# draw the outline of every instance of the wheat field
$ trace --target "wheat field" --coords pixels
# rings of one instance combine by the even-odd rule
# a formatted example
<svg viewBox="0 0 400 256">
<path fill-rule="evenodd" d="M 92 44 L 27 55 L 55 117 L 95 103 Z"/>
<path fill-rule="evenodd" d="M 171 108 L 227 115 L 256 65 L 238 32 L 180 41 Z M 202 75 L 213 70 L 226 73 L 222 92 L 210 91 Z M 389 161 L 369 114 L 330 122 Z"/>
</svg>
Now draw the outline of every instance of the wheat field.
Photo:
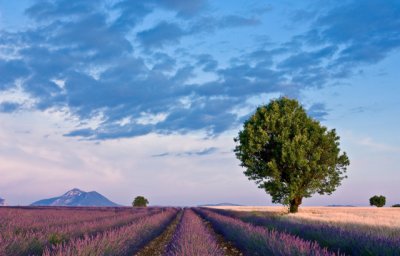
<svg viewBox="0 0 400 256">
<path fill-rule="evenodd" d="M 372 226 L 383 226 L 393 228 L 400 228 L 400 208 L 392 208 L 386 207 L 382 208 L 364 207 L 315 207 L 303 206 L 299 208 L 299 212 L 295 214 L 287 214 L 287 208 L 280 206 L 215 206 L 211 208 L 241 211 L 259 211 L 271 213 L 273 215 L 285 215 L 283 216 L 294 220 L 328 222 L 333 224 L 337 223 L 346 224 L 356 224 Z"/>
</svg>

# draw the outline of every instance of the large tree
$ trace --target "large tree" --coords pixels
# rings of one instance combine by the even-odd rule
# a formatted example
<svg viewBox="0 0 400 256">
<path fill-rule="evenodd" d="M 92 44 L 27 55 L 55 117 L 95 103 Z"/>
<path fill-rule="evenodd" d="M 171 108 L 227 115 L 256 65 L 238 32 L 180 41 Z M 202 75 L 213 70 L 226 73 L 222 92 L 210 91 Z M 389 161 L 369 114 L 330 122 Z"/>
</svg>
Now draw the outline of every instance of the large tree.
<svg viewBox="0 0 400 256">
<path fill-rule="evenodd" d="M 339 147 L 339 137 L 334 129 L 330 131 L 316 120 L 308 116 L 305 110 L 296 100 L 283 97 L 272 101 L 267 105 L 258 107 L 256 111 L 244 124 L 244 128 L 235 139 L 237 145 L 235 149 L 236 156 L 241 162 L 241 166 L 247 169 L 243 172 L 250 180 L 254 180 L 259 186 L 272 196 L 272 202 L 289 205 L 289 211 L 293 213 L 298 211 L 298 206 L 302 203 L 302 199 L 310 197 L 315 193 L 324 194 L 330 194 L 338 187 L 345 176 L 346 168 L 350 163 L 346 153 L 341 151 Z"/>
</svg>

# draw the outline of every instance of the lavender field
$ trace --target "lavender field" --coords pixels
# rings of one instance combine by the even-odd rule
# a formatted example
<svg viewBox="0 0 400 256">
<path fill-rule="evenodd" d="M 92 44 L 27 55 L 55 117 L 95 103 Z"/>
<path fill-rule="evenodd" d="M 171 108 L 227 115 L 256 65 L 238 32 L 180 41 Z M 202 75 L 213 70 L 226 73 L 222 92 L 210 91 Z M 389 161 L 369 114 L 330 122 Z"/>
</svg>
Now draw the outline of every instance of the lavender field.
<svg viewBox="0 0 400 256">
<path fill-rule="evenodd" d="M 384 228 L 379 232 L 377 228 L 370 231 L 357 225 L 331 224 L 311 220 L 305 221 L 294 221 L 280 215 L 263 212 L 244 212 L 206 208 L 139 207 L 135 208 L 121 207 L 91 207 L 1 207 L 0 212 L 0 255 L 20 256 L 27 255 L 76 255 L 80 256 L 99 255 L 164 255 L 168 256 L 191 255 L 383 255 L 400 255 L 400 237 L 397 231 L 390 232 Z"/>
</svg>

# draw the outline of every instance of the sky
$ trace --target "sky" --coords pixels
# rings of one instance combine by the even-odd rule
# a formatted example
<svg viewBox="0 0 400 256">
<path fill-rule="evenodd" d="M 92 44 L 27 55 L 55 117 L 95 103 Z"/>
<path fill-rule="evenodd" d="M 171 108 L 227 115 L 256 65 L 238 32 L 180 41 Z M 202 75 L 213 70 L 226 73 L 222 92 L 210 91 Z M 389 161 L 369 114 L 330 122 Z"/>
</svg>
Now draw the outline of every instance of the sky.
<svg viewBox="0 0 400 256">
<path fill-rule="evenodd" d="M 49 1 L 22 0 L 18 1 L 0 0 L 0 197 L 5 198 L 9 205 L 25 205 L 40 199 L 58 196 L 75 187 L 88 191 L 96 190 L 118 204 L 129 205 L 135 196 L 142 195 L 149 199 L 151 205 L 192 205 L 227 202 L 245 205 L 272 205 L 270 196 L 246 178 L 233 152 L 235 145 L 233 139 L 242 128 L 244 121 L 260 106 L 277 97 L 285 96 L 297 99 L 311 116 L 330 129 L 335 128 L 340 137 L 341 149 L 347 153 L 351 162 L 347 173 L 348 177 L 331 196 L 316 195 L 303 201 L 305 206 L 338 204 L 367 206 L 369 197 L 378 194 L 386 195 L 388 205 L 400 203 L 400 136 L 398 132 L 400 125 L 400 4 L 398 0 L 291 1 L 243 0 L 221 1 L 197 0 L 156 0 L 140 1 L 118 0 L 65 0 Z"/>
</svg>

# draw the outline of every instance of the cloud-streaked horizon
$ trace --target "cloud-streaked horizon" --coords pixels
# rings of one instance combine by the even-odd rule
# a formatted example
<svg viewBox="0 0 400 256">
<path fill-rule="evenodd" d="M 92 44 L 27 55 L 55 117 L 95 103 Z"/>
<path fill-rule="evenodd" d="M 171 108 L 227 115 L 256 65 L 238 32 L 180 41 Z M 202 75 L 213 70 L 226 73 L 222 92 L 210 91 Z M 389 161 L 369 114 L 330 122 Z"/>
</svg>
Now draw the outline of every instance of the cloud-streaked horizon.
<svg viewBox="0 0 400 256">
<path fill-rule="evenodd" d="M 133 140 L 148 136 L 183 137 L 198 134 L 210 143 L 201 146 L 194 143 L 192 148 L 177 148 L 172 151 L 156 151 L 144 150 L 150 159 L 182 159 L 189 157 L 211 158 L 230 151 L 232 146 L 217 145 L 212 142 L 221 138 L 232 138 L 256 106 L 267 103 L 270 98 L 285 95 L 299 99 L 310 115 L 332 128 L 348 132 L 360 130 L 364 138 L 376 138 L 384 144 L 394 143 L 387 138 L 395 136 L 391 129 L 382 136 L 368 124 L 369 117 L 365 117 L 357 124 L 347 116 L 359 109 L 358 116 L 376 111 L 382 113 L 382 122 L 392 122 L 389 116 L 399 108 L 396 96 L 396 73 L 389 70 L 399 64 L 398 53 L 400 46 L 400 3 L 395 0 L 343 1 L 339 3 L 332 1 L 320 3 L 311 0 L 300 3 L 280 3 L 260 1 L 234 1 L 227 3 L 198 0 L 193 1 L 171 0 L 130 1 L 126 0 L 78 1 L 57 0 L 9 2 L 0 0 L 0 115 L 2 120 L 14 119 L 23 122 L 22 115 L 48 116 L 44 123 L 56 122 L 45 134 L 60 137 L 61 144 L 94 145 L 100 147 L 126 139 Z M 374 91 L 380 88 L 390 93 L 381 96 Z M 12 131 L 3 131 L 10 136 L 18 127 L 6 126 Z M 7 143 L 12 143 L 13 138 L 6 137 Z M 370 81 L 376 81 L 376 86 L 370 85 Z M 361 97 L 365 91 L 370 97 Z M 364 90 L 360 83 L 366 83 Z"/>
</svg>

